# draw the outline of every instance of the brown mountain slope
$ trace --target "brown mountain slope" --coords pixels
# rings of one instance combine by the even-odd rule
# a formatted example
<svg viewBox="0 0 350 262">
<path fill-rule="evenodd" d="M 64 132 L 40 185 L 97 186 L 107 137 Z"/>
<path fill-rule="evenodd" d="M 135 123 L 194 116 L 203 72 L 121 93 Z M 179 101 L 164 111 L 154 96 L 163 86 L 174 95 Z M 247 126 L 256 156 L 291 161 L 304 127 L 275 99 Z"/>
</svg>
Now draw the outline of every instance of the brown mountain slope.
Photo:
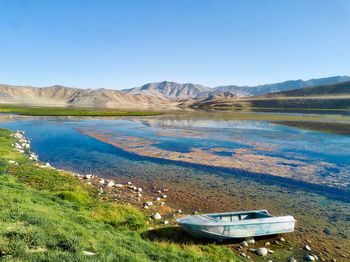
<svg viewBox="0 0 350 262">
<path fill-rule="evenodd" d="M 189 106 L 193 108 L 231 109 L 242 108 L 277 108 L 284 109 L 288 108 L 301 109 L 350 109 L 350 81 L 346 82 L 336 83 L 295 89 L 286 91 L 251 97 L 239 98 L 220 98 L 209 101 L 205 99 L 197 99 Z"/>
<path fill-rule="evenodd" d="M 178 103 L 178 102 L 168 100 L 160 98 L 147 96 L 126 94 L 116 90 L 97 89 L 99 90 L 73 88 L 61 86 L 55 86 L 39 88 L 20 86 L 0 85 L 0 103 L 5 103 L 42 106 L 68 106 L 92 108 L 110 108 L 133 109 L 175 109 Z"/>
<path fill-rule="evenodd" d="M 166 99 L 189 98 L 199 97 L 203 95 L 207 94 L 213 90 L 202 85 L 189 83 L 183 84 L 173 82 L 163 81 L 164 82 L 153 83 L 149 83 L 144 85 L 140 87 L 129 89 L 122 90 L 122 92 L 130 94 L 137 94 L 151 96 L 166 98 Z"/>
</svg>

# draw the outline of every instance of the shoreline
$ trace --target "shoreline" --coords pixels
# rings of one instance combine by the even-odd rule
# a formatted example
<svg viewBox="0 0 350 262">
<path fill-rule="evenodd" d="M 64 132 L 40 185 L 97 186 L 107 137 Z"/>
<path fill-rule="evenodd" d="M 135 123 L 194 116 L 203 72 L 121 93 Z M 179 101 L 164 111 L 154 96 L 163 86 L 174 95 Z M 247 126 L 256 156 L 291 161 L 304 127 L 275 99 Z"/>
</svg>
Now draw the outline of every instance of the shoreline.
<svg viewBox="0 0 350 262">
<path fill-rule="evenodd" d="M 175 217 L 182 216 L 182 209 L 175 209 L 173 204 L 178 207 L 180 201 L 177 198 L 177 194 L 172 192 L 167 188 L 159 188 L 149 185 L 145 187 L 145 184 L 138 186 L 131 182 L 118 183 L 117 181 L 122 181 L 123 179 L 118 180 L 117 178 L 113 179 L 100 177 L 100 176 L 89 174 L 81 174 L 51 167 L 47 162 L 46 164 L 38 166 L 42 168 L 48 168 L 69 173 L 80 181 L 93 187 L 99 190 L 98 197 L 107 201 L 116 201 L 137 207 L 147 214 L 150 220 L 146 223 L 148 224 L 152 221 L 151 225 L 148 229 L 146 234 L 151 236 L 165 225 L 169 225 L 178 227 L 174 220 Z M 236 250 L 240 251 L 239 255 L 243 257 L 251 257 L 251 255 L 255 256 L 254 252 L 249 252 L 249 249 L 242 247 L 241 240 L 230 240 L 225 242 L 226 245 L 233 245 Z M 279 237 L 277 236 L 267 236 L 269 237 L 257 238 L 257 245 L 263 246 L 265 242 L 274 241 L 280 248 Z M 172 196 L 169 204 L 167 204 L 167 194 Z M 192 210 L 192 214 L 196 214 L 202 209 Z M 32 161 L 39 162 L 39 155 L 37 159 Z M 288 234 L 286 237 L 291 238 L 292 236 Z M 190 209 L 187 209 L 187 214 Z M 304 252 L 302 257 L 305 257 Z M 294 239 L 292 242 L 298 240 Z M 287 243 L 291 243 L 289 240 Z"/>
<path fill-rule="evenodd" d="M 120 184 L 116 181 L 122 181 L 122 178 L 114 179 L 105 178 L 89 174 L 80 174 L 52 167 L 48 164 L 43 165 L 38 165 L 42 168 L 48 168 L 60 171 L 68 172 L 75 177 L 84 183 L 89 185 L 101 191 L 98 195 L 108 201 L 118 201 L 130 205 L 135 206 L 140 209 L 148 215 L 150 219 L 155 217 L 156 213 L 160 214 L 161 218 L 157 220 L 155 225 L 149 227 L 147 235 L 152 235 L 152 232 L 159 230 L 163 226 L 168 224 L 172 226 L 177 226 L 174 220 L 174 216 L 180 216 L 181 210 L 174 208 L 175 205 L 178 209 L 181 199 L 177 198 L 178 194 L 176 192 L 172 192 L 167 188 L 160 188 L 150 185 L 139 187 L 129 181 L 123 184 Z M 278 242 L 277 237 L 268 237 L 261 240 L 258 237 L 258 244 L 263 245 L 262 241 L 266 241 L 266 239 Z M 241 248 L 240 243 L 233 241 L 236 249 L 240 249 L 242 251 L 248 251 Z M 185 208 L 185 210 L 190 211 L 195 214 L 202 209 L 189 209 Z M 169 204 L 166 204 L 167 195 L 164 197 L 165 194 L 169 194 L 170 198 Z M 232 241 L 228 241 L 228 245 L 232 245 Z M 149 205 L 144 203 L 148 202 L 153 202 Z M 291 234 L 286 237 L 290 238 Z M 302 241 L 306 243 L 304 238 Z M 183 234 L 187 234 L 184 231 Z"/>
</svg>

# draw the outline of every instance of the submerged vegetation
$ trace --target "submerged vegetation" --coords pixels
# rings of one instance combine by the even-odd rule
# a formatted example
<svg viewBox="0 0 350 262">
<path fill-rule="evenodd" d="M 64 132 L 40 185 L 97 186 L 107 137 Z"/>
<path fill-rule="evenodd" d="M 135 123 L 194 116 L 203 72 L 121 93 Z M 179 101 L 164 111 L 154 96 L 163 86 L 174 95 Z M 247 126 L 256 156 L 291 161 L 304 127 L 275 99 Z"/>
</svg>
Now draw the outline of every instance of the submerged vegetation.
<svg viewBox="0 0 350 262">
<path fill-rule="evenodd" d="M 11 145 L 14 141 L 9 130 L 0 129 L 0 165 L 1 170 L 0 181 L 0 259 L 4 261 L 165 261 L 239 261 L 230 248 L 223 245 L 211 244 L 206 245 L 195 243 L 188 236 L 181 237 L 181 242 L 170 241 L 149 237 L 146 223 L 147 217 L 139 209 L 110 199 L 98 200 L 96 189 L 83 183 L 67 172 L 46 168 L 41 168 L 34 163 L 27 160 L 23 153 L 16 152 Z M 175 232 L 168 226 L 162 226 L 170 232 Z M 13 161 L 19 163 L 17 166 Z"/>
<path fill-rule="evenodd" d="M 127 111 L 105 110 L 94 110 L 82 109 L 66 108 L 48 107 L 44 108 L 40 107 L 26 107 L 4 106 L 0 106 L 0 113 L 11 113 L 23 115 L 40 116 L 147 116 L 158 115 L 163 114 L 158 112 Z"/>
</svg>

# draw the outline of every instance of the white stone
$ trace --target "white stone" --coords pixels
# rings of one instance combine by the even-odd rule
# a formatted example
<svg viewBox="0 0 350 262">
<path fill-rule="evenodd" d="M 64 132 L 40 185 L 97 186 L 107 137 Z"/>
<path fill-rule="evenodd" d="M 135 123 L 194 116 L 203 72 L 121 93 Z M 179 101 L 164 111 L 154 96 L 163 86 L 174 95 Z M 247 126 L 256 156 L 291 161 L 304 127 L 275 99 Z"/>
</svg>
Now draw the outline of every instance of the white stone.
<svg viewBox="0 0 350 262">
<path fill-rule="evenodd" d="M 135 196 L 137 197 L 142 197 L 142 193 L 141 195 L 140 193 Z"/>
<path fill-rule="evenodd" d="M 249 246 L 247 242 L 246 241 L 242 241 L 244 242 L 241 242 L 241 245 L 245 247 L 248 247 Z"/>
<path fill-rule="evenodd" d="M 160 201 L 161 200 L 160 197 L 158 197 L 154 200 L 156 201 Z"/>
<path fill-rule="evenodd" d="M 124 186 L 121 184 L 115 184 L 114 186 L 120 188 Z"/>
<path fill-rule="evenodd" d="M 12 164 L 16 163 L 16 161 L 12 160 L 7 161 L 11 164 Z"/>
<path fill-rule="evenodd" d="M 91 252 L 87 251 L 83 251 L 83 255 L 92 256 L 96 255 L 96 253 Z"/>
<path fill-rule="evenodd" d="M 160 205 L 163 206 L 164 204 L 164 202 L 160 202 Z"/>
<path fill-rule="evenodd" d="M 144 208 L 147 209 L 150 207 L 148 205 L 144 205 Z"/>
<path fill-rule="evenodd" d="M 310 251 L 311 251 L 311 247 L 307 245 L 305 245 L 304 248 L 305 250 Z"/>
<path fill-rule="evenodd" d="M 269 246 L 270 244 L 270 242 L 266 242 L 265 245 L 265 246 Z"/>
<path fill-rule="evenodd" d="M 111 187 L 114 186 L 114 182 L 113 181 L 109 181 L 107 184 L 107 186 Z"/>
<path fill-rule="evenodd" d="M 103 180 L 102 178 L 99 182 L 100 184 L 104 184 L 105 182 L 104 178 Z"/>
<path fill-rule="evenodd" d="M 162 218 L 160 214 L 159 213 L 155 213 L 153 216 L 154 219 L 158 220 Z"/>
<path fill-rule="evenodd" d="M 142 192 L 142 188 L 140 186 L 137 190 L 138 192 Z"/>
<path fill-rule="evenodd" d="M 165 225 L 170 223 L 166 220 L 164 222 Z"/>
<path fill-rule="evenodd" d="M 164 195 L 161 197 L 166 198 L 167 198 L 167 195 Z"/>
<path fill-rule="evenodd" d="M 254 244 L 255 242 L 254 238 L 252 237 L 247 237 L 246 239 L 245 237 L 245 242 L 246 240 L 248 244 Z"/>
<path fill-rule="evenodd" d="M 83 176 L 85 177 L 83 178 L 87 179 L 91 179 L 92 175 L 91 174 L 87 174 Z"/>
<path fill-rule="evenodd" d="M 180 209 L 176 212 L 181 213 L 182 213 L 181 209 Z"/>
<path fill-rule="evenodd" d="M 296 262 L 298 261 L 294 258 L 290 258 L 289 261 L 290 262 Z"/>
<path fill-rule="evenodd" d="M 268 254 L 268 250 L 265 248 L 258 248 L 256 252 L 257 252 L 258 255 L 262 256 L 266 256 Z"/>
<path fill-rule="evenodd" d="M 310 255 L 307 255 L 306 258 L 307 261 L 315 261 L 316 260 L 314 256 Z"/>
<path fill-rule="evenodd" d="M 131 182 L 127 182 L 128 185 L 132 185 L 132 183 Z"/>
<path fill-rule="evenodd" d="M 273 250 L 269 249 L 268 248 L 268 253 L 273 254 L 275 252 Z"/>
<path fill-rule="evenodd" d="M 153 202 L 149 201 L 148 201 L 143 204 L 146 206 L 152 206 L 153 204 Z"/>
<path fill-rule="evenodd" d="M 282 236 L 279 240 L 282 242 L 285 242 L 285 240 Z"/>
</svg>

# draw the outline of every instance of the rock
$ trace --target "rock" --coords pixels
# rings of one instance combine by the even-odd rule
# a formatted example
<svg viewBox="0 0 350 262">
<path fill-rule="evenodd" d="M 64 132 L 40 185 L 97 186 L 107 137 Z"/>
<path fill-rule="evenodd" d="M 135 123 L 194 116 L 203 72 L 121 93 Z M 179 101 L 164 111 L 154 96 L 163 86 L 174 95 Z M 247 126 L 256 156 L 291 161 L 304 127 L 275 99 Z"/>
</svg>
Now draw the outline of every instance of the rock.
<svg viewBox="0 0 350 262">
<path fill-rule="evenodd" d="M 147 209 L 150 207 L 148 205 L 144 205 L 144 208 Z"/>
<path fill-rule="evenodd" d="M 245 238 L 245 241 L 249 244 L 254 244 L 255 242 L 254 238 L 252 237 L 249 237 Z"/>
<path fill-rule="evenodd" d="M 165 225 L 170 223 L 166 220 L 164 222 Z"/>
<path fill-rule="evenodd" d="M 273 250 L 269 249 L 268 248 L 268 253 L 273 254 L 275 252 Z"/>
<path fill-rule="evenodd" d="M 112 181 L 109 181 L 107 184 L 108 187 L 112 187 L 116 184 Z"/>
<path fill-rule="evenodd" d="M 160 202 L 160 206 L 164 206 L 164 202 Z"/>
<path fill-rule="evenodd" d="M 247 242 L 246 241 L 242 241 L 244 242 L 241 242 L 241 245 L 245 247 L 248 247 L 249 246 Z"/>
<path fill-rule="evenodd" d="M 266 246 L 270 246 L 270 242 L 266 242 L 265 245 Z"/>
<path fill-rule="evenodd" d="M 162 198 L 165 198 L 163 199 L 167 198 L 167 195 L 162 195 Z"/>
<path fill-rule="evenodd" d="M 162 194 L 162 192 L 163 191 L 159 190 L 155 193 Z"/>
<path fill-rule="evenodd" d="M 266 256 L 268 254 L 268 250 L 265 248 L 258 248 L 256 252 L 257 252 L 258 255 L 262 256 Z"/>
<path fill-rule="evenodd" d="M 162 200 L 158 197 L 154 199 L 156 200 L 154 201 L 158 201 Z"/>
<path fill-rule="evenodd" d="M 285 240 L 282 236 L 279 240 L 282 242 L 285 242 Z"/>
<path fill-rule="evenodd" d="M 142 197 L 142 193 L 141 195 L 140 193 L 135 196 L 137 197 Z"/>
<path fill-rule="evenodd" d="M 243 257 L 246 257 L 246 254 L 244 253 L 239 254 Z"/>
<path fill-rule="evenodd" d="M 290 258 L 289 261 L 290 262 L 296 262 L 298 261 L 294 258 Z"/>
<path fill-rule="evenodd" d="M 143 204 L 146 206 L 152 206 L 153 204 L 153 202 L 149 201 L 148 201 Z"/>
<path fill-rule="evenodd" d="M 307 255 L 306 258 L 307 261 L 315 261 L 316 260 L 314 256 L 310 255 Z"/>
<path fill-rule="evenodd" d="M 87 251 L 83 251 L 83 255 L 93 256 L 97 254 L 92 252 Z"/>
<path fill-rule="evenodd" d="M 90 174 L 86 174 L 86 176 L 85 174 L 83 178 L 86 179 L 91 179 L 92 175 Z"/>
<path fill-rule="evenodd" d="M 12 164 L 16 163 L 16 161 L 12 160 L 7 161 L 11 164 Z"/>
<path fill-rule="evenodd" d="M 138 192 L 142 192 L 142 188 L 140 186 L 137 190 Z"/>
<path fill-rule="evenodd" d="M 115 184 L 114 187 L 121 188 L 124 186 L 121 184 Z"/>
<path fill-rule="evenodd" d="M 182 213 L 181 209 L 180 209 L 176 212 L 178 213 Z"/>
<path fill-rule="evenodd" d="M 307 245 L 305 245 L 304 248 L 305 250 L 310 251 L 311 251 L 311 247 Z"/>
<path fill-rule="evenodd" d="M 155 213 L 153 216 L 154 219 L 158 220 L 162 218 L 160 214 L 159 213 Z"/>
<path fill-rule="evenodd" d="M 268 260 L 267 262 L 274 262 L 272 260 Z"/>
<path fill-rule="evenodd" d="M 131 182 L 127 182 L 127 185 L 132 185 L 132 183 Z"/>
<path fill-rule="evenodd" d="M 247 250 L 249 251 L 250 252 L 254 253 L 258 250 L 251 248 Z"/>
<path fill-rule="evenodd" d="M 128 186 L 129 189 L 134 190 L 134 186 Z"/>
<path fill-rule="evenodd" d="M 103 180 L 102 178 L 99 182 L 100 184 L 104 184 L 105 182 L 104 178 Z"/>
</svg>

